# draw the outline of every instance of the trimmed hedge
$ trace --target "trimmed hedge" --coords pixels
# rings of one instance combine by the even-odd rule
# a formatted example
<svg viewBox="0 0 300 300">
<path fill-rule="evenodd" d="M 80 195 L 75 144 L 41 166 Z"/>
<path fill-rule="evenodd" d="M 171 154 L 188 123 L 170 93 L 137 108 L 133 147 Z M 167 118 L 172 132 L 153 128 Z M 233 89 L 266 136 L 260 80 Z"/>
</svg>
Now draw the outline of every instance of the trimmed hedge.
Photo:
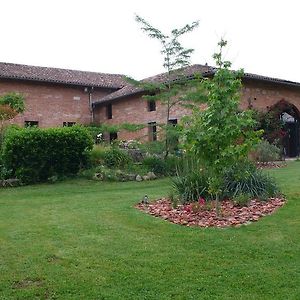
<svg viewBox="0 0 300 300">
<path fill-rule="evenodd" d="M 88 153 L 92 148 L 93 144 L 91 136 L 85 128 L 78 126 L 69 127 L 44 129 L 36 128 L 27 128 L 9 131 L 4 140 L 2 157 L 4 167 L 11 172 L 11 176 L 22 180 L 23 183 L 31 183 L 44 181 L 53 176 L 66 176 L 75 174 L 79 171 L 80 167 L 87 163 Z"/>
</svg>

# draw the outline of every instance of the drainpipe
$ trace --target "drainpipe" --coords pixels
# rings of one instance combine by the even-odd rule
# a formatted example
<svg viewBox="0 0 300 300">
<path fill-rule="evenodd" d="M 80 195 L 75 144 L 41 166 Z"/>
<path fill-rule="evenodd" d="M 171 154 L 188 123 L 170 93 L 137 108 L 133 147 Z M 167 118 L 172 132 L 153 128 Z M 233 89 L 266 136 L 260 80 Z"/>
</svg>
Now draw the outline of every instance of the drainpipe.
<svg viewBox="0 0 300 300">
<path fill-rule="evenodd" d="M 88 92 L 89 104 L 89 108 L 91 115 L 91 123 L 94 123 L 94 113 L 92 99 L 92 94 L 94 90 L 94 87 L 89 87 L 91 88 L 85 88 L 85 91 Z"/>
</svg>

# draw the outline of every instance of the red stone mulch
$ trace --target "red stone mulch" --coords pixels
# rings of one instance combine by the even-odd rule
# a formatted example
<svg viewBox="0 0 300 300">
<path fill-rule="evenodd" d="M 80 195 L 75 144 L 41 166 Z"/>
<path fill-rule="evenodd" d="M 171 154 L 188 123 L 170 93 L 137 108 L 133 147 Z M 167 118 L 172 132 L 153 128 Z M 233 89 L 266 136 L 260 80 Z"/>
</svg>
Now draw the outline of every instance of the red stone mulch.
<svg viewBox="0 0 300 300">
<path fill-rule="evenodd" d="M 280 161 L 278 162 L 257 162 L 256 165 L 258 169 L 268 169 L 279 168 L 286 167 L 287 165 L 285 161 Z"/>
<path fill-rule="evenodd" d="M 251 200 L 248 206 L 242 207 L 237 207 L 230 201 L 225 201 L 221 202 L 220 217 L 217 216 L 215 209 L 208 210 L 201 206 L 196 209 L 192 204 L 180 205 L 176 208 L 172 207 L 171 202 L 167 199 L 161 199 L 149 204 L 144 204 L 140 203 L 136 205 L 136 208 L 154 216 L 159 217 L 173 223 L 188 226 L 211 227 L 216 227 L 220 228 L 232 226 L 239 226 L 253 222 L 258 221 L 261 217 L 272 214 L 278 208 L 284 205 L 285 201 L 283 198 L 270 198 L 269 201 L 265 201 Z"/>
</svg>

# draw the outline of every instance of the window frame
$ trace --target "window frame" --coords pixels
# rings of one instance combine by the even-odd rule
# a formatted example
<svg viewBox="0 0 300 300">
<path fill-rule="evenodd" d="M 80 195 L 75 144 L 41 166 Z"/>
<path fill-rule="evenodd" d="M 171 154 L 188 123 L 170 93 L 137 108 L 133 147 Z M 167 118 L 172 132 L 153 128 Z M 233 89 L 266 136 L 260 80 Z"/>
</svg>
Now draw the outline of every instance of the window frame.
<svg viewBox="0 0 300 300">
<path fill-rule="evenodd" d="M 24 126 L 25 128 L 32 127 L 39 127 L 39 121 L 27 120 L 29 121 L 25 120 L 27 121 L 24 121 Z"/>
<path fill-rule="evenodd" d="M 113 117 L 112 107 L 112 103 L 110 103 L 106 105 L 106 115 L 107 119 L 112 119 Z"/>
<path fill-rule="evenodd" d="M 151 142 L 157 141 L 157 123 L 155 122 L 148 122 L 148 135 L 149 141 L 153 141 Z"/>
</svg>

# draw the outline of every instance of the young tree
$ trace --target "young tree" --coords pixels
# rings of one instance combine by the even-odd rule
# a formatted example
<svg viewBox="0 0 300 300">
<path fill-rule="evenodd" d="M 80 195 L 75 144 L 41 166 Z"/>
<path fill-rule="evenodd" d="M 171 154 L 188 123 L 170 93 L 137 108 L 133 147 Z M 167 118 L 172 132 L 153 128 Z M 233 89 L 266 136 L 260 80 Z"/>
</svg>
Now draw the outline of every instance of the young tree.
<svg viewBox="0 0 300 300">
<path fill-rule="evenodd" d="M 186 127 L 184 131 L 185 140 L 187 149 L 195 154 L 205 162 L 206 166 L 210 171 L 209 186 L 210 192 L 216 200 L 218 208 L 219 197 L 223 183 L 223 177 L 225 170 L 233 165 L 239 160 L 247 158 L 249 152 L 258 141 L 261 132 L 254 130 L 256 123 L 252 116 L 252 110 L 247 110 L 243 111 L 239 110 L 242 71 L 235 72 L 230 70 L 231 62 L 223 60 L 222 51 L 228 42 L 222 40 L 218 43 L 220 51 L 213 56 L 216 62 L 217 67 L 214 76 L 197 82 L 205 92 L 192 95 L 193 98 L 206 103 L 206 109 L 194 108 L 192 115 L 186 119 Z"/>
<path fill-rule="evenodd" d="M 180 93 L 183 81 L 185 80 L 181 74 L 182 68 L 186 67 L 190 65 L 190 57 L 194 50 L 183 47 L 179 40 L 183 35 L 194 30 L 199 25 L 198 21 L 186 25 L 179 29 L 173 29 L 170 34 L 165 34 L 150 24 L 140 16 L 136 15 L 136 20 L 141 26 L 141 30 L 145 32 L 149 37 L 158 40 L 161 45 L 161 52 L 163 59 L 163 66 L 166 71 L 164 82 L 158 84 L 152 83 L 150 84 L 146 82 L 145 89 L 154 91 L 154 95 L 145 96 L 146 100 L 154 101 L 158 100 L 166 106 L 166 113 L 164 126 L 166 135 L 165 140 L 165 155 L 167 158 L 170 148 L 170 138 L 167 136 L 172 134 L 173 126 L 169 124 L 170 114 L 171 108 L 178 103 L 178 99 L 177 95 Z M 174 81 L 176 78 L 177 84 Z"/>
<path fill-rule="evenodd" d="M 24 100 L 24 96 L 20 94 L 12 92 L 13 93 L 8 93 L 0 97 L 0 146 L 1 146 L 3 139 L 5 124 L 5 122 L 12 119 L 17 115 L 20 113 L 24 112 L 25 108 Z"/>
</svg>

